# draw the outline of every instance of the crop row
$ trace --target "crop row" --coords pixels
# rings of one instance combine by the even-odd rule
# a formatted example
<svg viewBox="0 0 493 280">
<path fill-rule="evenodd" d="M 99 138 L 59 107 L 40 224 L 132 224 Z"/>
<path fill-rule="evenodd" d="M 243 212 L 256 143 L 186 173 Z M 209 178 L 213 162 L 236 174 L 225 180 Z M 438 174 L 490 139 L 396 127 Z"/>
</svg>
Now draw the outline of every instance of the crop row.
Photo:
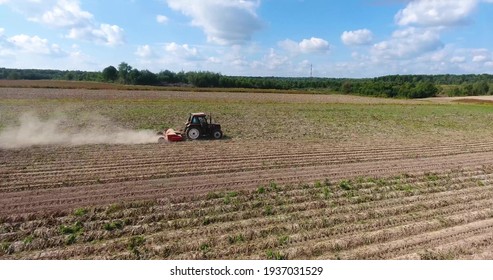
<svg viewBox="0 0 493 280">
<path fill-rule="evenodd" d="M 283 185 L 272 182 L 253 190 L 214 192 L 188 197 L 161 199 L 138 203 L 123 203 L 106 206 L 80 208 L 73 211 L 43 212 L 30 214 L 1 216 L 2 226 L 0 233 L 2 258 L 173 258 L 177 259 L 206 258 L 210 259 L 261 258 L 390 258 L 404 256 L 462 238 L 472 238 L 485 235 L 491 227 L 493 215 L 493 167 L 486 167 L 467 170 L 383 178 L 362 178 L 350 180 L 329 180 L 306 184 Z"/>
</svg>

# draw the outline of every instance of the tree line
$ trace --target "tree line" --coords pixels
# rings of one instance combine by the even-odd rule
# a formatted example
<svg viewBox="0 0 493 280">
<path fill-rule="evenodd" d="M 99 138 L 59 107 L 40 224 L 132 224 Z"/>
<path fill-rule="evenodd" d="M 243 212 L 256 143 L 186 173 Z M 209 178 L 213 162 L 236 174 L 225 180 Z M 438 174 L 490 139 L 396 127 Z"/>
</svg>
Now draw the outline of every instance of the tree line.
<svg viewBox="0 0 493 280">
<path fill-rule="evenodd" d="M 27 69 L 16 69 L 0 68 L 0 79 L 25 79 L 36 80 L 43 79 L 108 82 L 132 85 L 179 86 L 211 87 L 222 88 L 273 89 L 286 90 L 297 89 L 301 90 L 314 89 L 319 89 L 349 94 L 395 98 L 422 98 L 434 96 L 440 94 L 452 96 L 481 95 L 493 94 L 493 75 L 486 74 L 476 75 L 472 74 L 464 75 L 390 75 L 381 77 L 357 79 L 335 78 L 279 77 L 261 77 L 229 76 L 207 71 L 174 72 L 165 70 L 155 73 L 148 70 L 140 70 L 132 67 L 127 62 L 122 62 L 117 67 L 111 66 L 106 67 L 100 72 Z"/>
</svg>

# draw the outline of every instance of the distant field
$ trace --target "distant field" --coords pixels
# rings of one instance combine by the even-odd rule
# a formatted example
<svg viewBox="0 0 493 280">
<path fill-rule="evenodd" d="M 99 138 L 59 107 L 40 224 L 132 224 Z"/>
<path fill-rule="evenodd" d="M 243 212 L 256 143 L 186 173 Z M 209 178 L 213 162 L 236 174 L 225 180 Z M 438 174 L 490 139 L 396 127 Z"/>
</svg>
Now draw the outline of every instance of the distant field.
<svg viewBox="0 0 493 280">
<path fill-rule="evenodd" d="M 309 93 L 309 91 L 291 90 L 259 89 L 251 89 L 233 88 L 229 89 L 221 88 L 199 88 L 188 86 L 153 86 L 131 85 L 125 85 L 117 83 L 94 82 L 86 81 L 49 80 L 0 80 L 0 88 L 40 88 L 63 89 L 79 89 L 102 90 L 127 90 L 132 91 L 136 90 L 147 91 L 181 91 L 204 92 L 253 92 L 290 93 Z M 329 92 L 320 90 L 316 92 L 331 93 Z"/>
<path fill-rule="evenodd" d="M 206 92 L 108 89 L 9 87 L 0 87 L 0 148 L 0 197 L 0 259 L 492 259 L 493 237 L 493 144 L 492 137 L 493 107 L 488 103 L 474 104 L 450 102 L 454 99 L 396 100 L 338 95 L 285 93 L 233 92 Z M 202 141 L 162 144 L 154 143 L 154 132 L 170 127 L 181 129 L 189 112 L 208 111 L 223 127 L 226 139 L 218 141 Z M 2 146 L 7 136 L 29 144 L 30 138 L 54 136 L 49 139 L 57 144 L 20 146 L 14 149 Z M 136 138 L 134 145 L 115 144 L 107 137 L 137 137 L 141 131 L 147 139 Z M 85 136 L 89 142 L 94 138 L 103 139 L 97 144 L 72 146 L 70 141 Z"/>
</svg>

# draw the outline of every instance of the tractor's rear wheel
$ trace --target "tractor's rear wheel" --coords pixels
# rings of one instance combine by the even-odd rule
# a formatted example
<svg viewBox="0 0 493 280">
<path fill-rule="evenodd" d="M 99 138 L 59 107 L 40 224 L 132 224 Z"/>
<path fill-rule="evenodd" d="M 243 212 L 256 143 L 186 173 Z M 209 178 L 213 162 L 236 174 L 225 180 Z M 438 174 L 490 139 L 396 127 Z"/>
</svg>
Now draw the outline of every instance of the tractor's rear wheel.
<svg viewBox="0 0 493 280">
<path fill-rule="evenodd" d="M 221 130 L 217 130 L 213 132 L 213 138 L 216 139 L 221 139 L 223 136 L 223 134 Z"/>
<path fill-rule="evenodd" d="M 196 128 L 191 128 L 187 131 L 187 135 L 188 139 L 193 140 L 197 140 L 200 136 L 200 131 Z"/>
<path fill-rule="evenodd" d="M 159 137 L 158 139 L 158 143 L 163 144 L 161 143 L 166 143 L 167 142 L 165 138 L 163 137 Z"/>
</svg>

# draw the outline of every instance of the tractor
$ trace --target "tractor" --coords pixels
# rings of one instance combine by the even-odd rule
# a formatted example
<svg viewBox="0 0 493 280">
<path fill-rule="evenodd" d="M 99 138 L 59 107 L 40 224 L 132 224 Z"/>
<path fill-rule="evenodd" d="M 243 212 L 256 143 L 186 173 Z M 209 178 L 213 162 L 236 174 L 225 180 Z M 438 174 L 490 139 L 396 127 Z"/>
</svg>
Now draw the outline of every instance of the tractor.
<svg viewBox="0 0 493 280">
<path fill-rule="evenodd" d="M 162 132 L 158 133 L 160 136 L 158 142 L 176 142 L 185 140 L 185 136 L 189 140 L 197 140 L 201 138 L 205 138 L 220 139 L 223 137 L 223 133 L 221 129 L 221 125 L 212 122 L 212 116 L 204 113 L 191 113 L 187 121 L 185 126 L 184 133 L 170 129 L 166 130 L 163 134 Z"/>
<path fill-rule="evenodd" d="M 222 139 L 223 135 L 220 124 L 216 124 L 212 122 L 212 116 L 209 116 L 204 113 L 192 113 L 189 117 L 185 129 L 185 133 L 186 137 L 190 140 L 196 140 L 200 138 L 207 138 Z"/>
</svg>

